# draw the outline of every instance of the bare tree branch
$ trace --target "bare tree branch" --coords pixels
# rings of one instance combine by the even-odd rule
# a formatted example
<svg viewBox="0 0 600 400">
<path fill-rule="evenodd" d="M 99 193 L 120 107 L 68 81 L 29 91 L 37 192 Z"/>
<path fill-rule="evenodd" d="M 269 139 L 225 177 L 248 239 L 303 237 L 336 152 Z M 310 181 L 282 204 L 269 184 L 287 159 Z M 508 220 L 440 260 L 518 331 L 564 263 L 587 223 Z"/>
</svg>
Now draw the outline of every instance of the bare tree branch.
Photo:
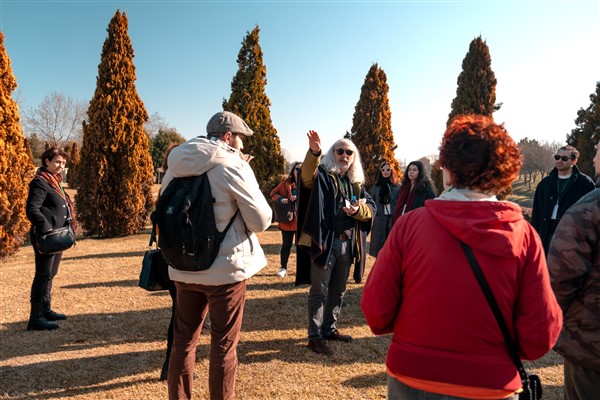
<svg viewBox="0 0 600 400">
<path fill-rule="evenodd" d="M 81 141 L 82 129 L 82 122 L 87 119 L 85 103 L 74 99 L 59 92 L 53 92 L 47 95 L 37 107 L 26 110 L 23 114 L 23 125 L 28 136 L 35 135 L 41 140 L 47 142 L 51 145 L 56 147 L 60 147 L 70 141 Z"/>
</svg>

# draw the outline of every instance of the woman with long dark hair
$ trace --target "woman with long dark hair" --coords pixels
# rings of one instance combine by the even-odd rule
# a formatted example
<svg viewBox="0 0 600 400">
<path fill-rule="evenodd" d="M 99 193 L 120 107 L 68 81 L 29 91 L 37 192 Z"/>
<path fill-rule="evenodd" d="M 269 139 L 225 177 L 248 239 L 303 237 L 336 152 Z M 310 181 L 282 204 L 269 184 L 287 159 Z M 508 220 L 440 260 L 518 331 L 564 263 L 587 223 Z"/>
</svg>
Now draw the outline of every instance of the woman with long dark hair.
<svg viewBox="0 0 600 400">
<path fill-rule="evenodd" d="M 431 182 L 427 176 L 425 170 L 423 163 L 419 161 L 413 161 L 408 164 L 403 178 L 395 205 L 393 220 L 394 222 L 402 215 L 412 210 L 423 206 L 426 200 L 435 198 L 435 196 Z"/>
<path fill-rule="evenodd" d="M 370 194 L 376 204 L 377 209 L 371 233 L 369 252 L 371 256 L 376 257 L 379 251 L 385 242 L 393 224 L 393 215 L 399 188 L 398 179 L 390 163 L 383 161 L 380 165 L 377 172 L 376 182 L 371 189 Z"/>
<path fill-rule="evenodd" d="M 62 186 L 62 175 L 67 159 L 67 153 L 56 148 L 50 148 L 41 155 L 42 165 L 37 171 L 29 186 L 29 192 L 26 207 L 26 214 L 32 226 L 30 236 L 35 256 L 35 273 L 31 289 L 31 312 L 26 330 L 51 330 L 56 329 L 60 326 L 54 321 L 65 320 L 66 316 L 51 309 L 51 294 L 53 279 L 57 274 L 62 253 L 48 254 L 42 254 L 37 247 L 36 238 L 57 228 L 63 228 L 68 222 L 75 228 L 74 208 L 71 199 Z"/>
<path fill-rule="evenodd" d="M 272 200 L 278 202 L 286 204 L 291 202 L 294 216 L 290 222 L 279 222 L 278 226 L 282 234 L 282 245 L 280 255 L 280 267 L 277 273 L 279 277 L 284 277 L 287 272 L 287 265 L 297 225 L 297 209 L 296 205 L 297 193 L 297 184 L 300 174 L 302 163 L 297 161 L 293 166 L 287 178 L 281 182 L 278 186 L 271 191 L 270 196 Z"/>
</svg>

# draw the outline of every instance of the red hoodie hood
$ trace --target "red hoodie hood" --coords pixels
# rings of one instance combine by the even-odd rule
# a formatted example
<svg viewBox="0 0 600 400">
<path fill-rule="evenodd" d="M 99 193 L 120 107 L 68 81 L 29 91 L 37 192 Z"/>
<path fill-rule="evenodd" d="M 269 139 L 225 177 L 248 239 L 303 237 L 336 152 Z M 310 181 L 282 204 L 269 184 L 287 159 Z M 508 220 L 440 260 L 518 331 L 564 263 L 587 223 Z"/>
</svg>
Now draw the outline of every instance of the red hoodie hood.
<svg viewBox="0 0 600 400">
<path fill-rule="evenodd" d="M 439 223 L 460 240 L 474 249 L 497 256 L 504 257 L 516 256 L 522 251 L 524 237 L 527 227 L 527 223 L 523 217 L 521 207 L 514 203 L 503 201 L 465 201 L 443 200 L 430 200 L 425 203 L 425 207 Z"/>
</svg>

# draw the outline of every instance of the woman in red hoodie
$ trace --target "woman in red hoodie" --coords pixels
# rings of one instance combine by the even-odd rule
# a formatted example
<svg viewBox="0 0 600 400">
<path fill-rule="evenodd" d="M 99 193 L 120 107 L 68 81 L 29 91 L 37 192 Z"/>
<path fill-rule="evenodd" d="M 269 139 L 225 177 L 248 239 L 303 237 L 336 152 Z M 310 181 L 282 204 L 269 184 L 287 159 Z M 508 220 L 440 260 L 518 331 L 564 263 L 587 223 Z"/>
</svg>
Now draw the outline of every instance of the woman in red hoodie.
<svg viewBox="0 0 600 400">
<path fill-rule="evenodd" d="M 397 220 L 365 284 L 361 306 L 371 330 L 378 335 L 394 333 L 387 356 L 388 399 L 447 399 L 517 399 L 521 381 L 499 327 L 461 247 L 460 241 L 470 246 L 486 278 L 523 359 L 537 359 L 549 351 L 557 339 L 562 323 L 562 316 L 551 288 L 544 254 L 538 235 L 523 217 L 520 207 L 514 203 L 497 200 L 496 195 L 509 186 L 517 176 L 522 163 L 519 149 L 503 127 L 486 116 L 457 116 L 446 129 L 440 148 L 439 162 L 443 169 L 445 191 L 438 199 L 426 201 L 425 206 L 403 216 Z"/>
</svg>

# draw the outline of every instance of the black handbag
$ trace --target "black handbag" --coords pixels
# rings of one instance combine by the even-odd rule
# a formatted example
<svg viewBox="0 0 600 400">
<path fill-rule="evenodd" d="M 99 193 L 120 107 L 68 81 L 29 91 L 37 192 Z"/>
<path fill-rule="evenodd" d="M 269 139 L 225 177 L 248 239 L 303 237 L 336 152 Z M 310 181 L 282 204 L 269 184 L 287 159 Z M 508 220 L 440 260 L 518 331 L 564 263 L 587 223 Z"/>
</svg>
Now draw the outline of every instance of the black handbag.
<svg viewBox="0 0 600 400">
<path fill-rule="evenodd" d="M 170 281 L 168 277 L 168 266 L 161 253 L 161 249 L 155 248 L 145 252 L 142 264 L 142 268 L 140 273 L 138 286 L 148 291 L 168 290 L 169 288 Z M 154 222 L 152 230 L 149 246 L 151 246 L 156 243 L 155 228 Z"/>
<path fill-rule="evenodd" d="M 294 216 L 294 203 L 288 200 L 289 201 L 285 203 L 277 201 L 273 202 L 273 206 L 275 217 L 275 221 L 281 223 L 287 223 L 293 220 Z"/>
<path fill-rule="evenodd" d="M 153 249 L 145 252 L 142 263 L 142 267 L 139 278 L 139 287 L 140 287 L 148 291 L 168 290 L 168 284 L 165 284 L 163 277 L 165 275 L 160 273 L 160 269 L 167 270 L 168 267 L 162 256 L 160 249 Z"/>
<path fill-rule="evenodd" d="M 70 220 L 67 220 L 67 224 L 63 227 L 54 229 L 44 234 L 38 235 L 36 246 L 39 253 L 48 255 L 60 253 L 73 247 L 76 243 L 75 234 L 70 223 Z"/>
<path fill-rule="evenodd" d="M 516 345 L 509 332 L 508 328 L 493 294 L 485 277 L 470 247 L 461 241 L 461 245 L 480 286 L 495 317 L 501 331 L 507 344 L 510 355 L 513 362 L 517 368 L 522 382 L 523 390 L 519 395 L 519 400 L 538 400 L 542 399 L 542 386 L 539 376 L 534 374 L 528 374 L 523 365 L 520 359 Z"/>
</svg>

